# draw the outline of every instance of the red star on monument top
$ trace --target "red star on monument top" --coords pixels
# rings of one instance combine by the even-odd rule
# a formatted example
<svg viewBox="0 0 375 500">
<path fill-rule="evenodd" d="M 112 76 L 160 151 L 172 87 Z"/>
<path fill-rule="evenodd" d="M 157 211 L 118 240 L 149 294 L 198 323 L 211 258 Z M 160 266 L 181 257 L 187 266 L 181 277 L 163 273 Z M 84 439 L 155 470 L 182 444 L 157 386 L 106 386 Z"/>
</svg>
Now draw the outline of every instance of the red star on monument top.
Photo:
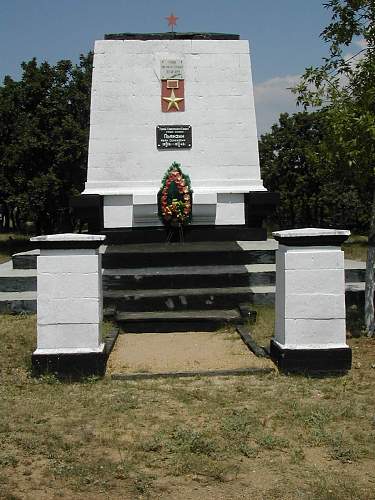
<svg viewBox="0 0 375 500">
<path fill-rule="evenodd" d="M 177 21 L 179 18 L 180 17 L 176 17 L 172 12 L 169 16 L 165 18 L 168 20 L 168 26 L 170 26 L 173 32 L 174 25 L 175 27 L 177 23 Z"/>
</svg>

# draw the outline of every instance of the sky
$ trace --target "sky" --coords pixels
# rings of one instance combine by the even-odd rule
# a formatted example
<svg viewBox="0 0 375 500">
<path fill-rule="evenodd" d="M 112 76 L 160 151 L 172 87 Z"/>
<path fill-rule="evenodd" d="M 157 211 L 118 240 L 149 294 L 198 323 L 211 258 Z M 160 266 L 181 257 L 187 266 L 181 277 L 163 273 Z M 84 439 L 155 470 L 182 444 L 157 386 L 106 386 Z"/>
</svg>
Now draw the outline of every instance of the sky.
<svg viewBox="0 0 375 500">
<path fill-rule="evenodd" d="M 319 35 L 330 19 L 329 13 L 323 6 L 323 0 L 139 0 L 0 0 L 0 81 L 8 74 L 17 79 L 21 76 L 20 63 L 35 57 L 40 61 L 47 61 L 52 64 L 61 59 L 70 59 L 77 63 L 80 54 L 92 50 L 95 39 L 102 39 L 105 33 L 136 32 L 160 32 L 169 31 L 165 17 L 172 12 L 179 17 L 176 31 L 217 32 L 236 33 L 250 42 L 258 134 L 267 132 L 282 112 L 296 112 L 295 98 L 287 88 L 296 84 L 305 67 L 319 64 L 327 49 Z"/>
</svg>

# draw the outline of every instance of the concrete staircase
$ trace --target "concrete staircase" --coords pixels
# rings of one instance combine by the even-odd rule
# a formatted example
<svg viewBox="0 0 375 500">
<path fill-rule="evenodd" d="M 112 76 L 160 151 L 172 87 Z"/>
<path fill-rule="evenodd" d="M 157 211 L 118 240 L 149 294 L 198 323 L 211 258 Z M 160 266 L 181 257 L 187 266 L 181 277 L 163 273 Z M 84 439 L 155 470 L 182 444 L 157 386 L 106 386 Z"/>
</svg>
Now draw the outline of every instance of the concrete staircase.
<svg viewBox="0 0 375 500">
<path fill-rule="evenodd" d="M 252 304 L 273 304 L 275 293 L 275 250 L 278 244 L 273 240 L 251 242 L 220 242 L 156 244 L 137 244 L 105 246 L 101 247 L 103 270 L 103 298 L 106 316 L 112 316 L 127 331 L 160 331 L 213 330 L 227 323 L 240 323 L 247 319 Z M 36 312 L 36 259 L 38 250 L 13 255 L 12 261 L 0 265 L 0 312 Z M 362 304 L 364 292 L 365 262 L 345 261 L 345 267 L 347 304 Z"/>
</svg>

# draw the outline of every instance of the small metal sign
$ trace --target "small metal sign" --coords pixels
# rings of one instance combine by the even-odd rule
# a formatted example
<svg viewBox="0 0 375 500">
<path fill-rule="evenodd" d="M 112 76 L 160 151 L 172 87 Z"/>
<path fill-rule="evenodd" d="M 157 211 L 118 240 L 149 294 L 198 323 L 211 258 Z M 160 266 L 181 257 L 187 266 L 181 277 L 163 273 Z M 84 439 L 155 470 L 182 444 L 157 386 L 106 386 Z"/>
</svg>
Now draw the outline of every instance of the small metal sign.
<svg viewBox="0 0 375 500">
<path fill-rule="evenodd" d="M 189 125 L 160 125 L 156 127 L 156 133 L 157 149 L 190 149 L 192 146 L 192 127 Z"/>
<path fill-rule="evenodd" d="M 161 59 L 160 64 L 160 79 L 163 80 L 184 80 L 184 70 L 183 59 L 179 58 L 173 59 Z"/>
</svg>

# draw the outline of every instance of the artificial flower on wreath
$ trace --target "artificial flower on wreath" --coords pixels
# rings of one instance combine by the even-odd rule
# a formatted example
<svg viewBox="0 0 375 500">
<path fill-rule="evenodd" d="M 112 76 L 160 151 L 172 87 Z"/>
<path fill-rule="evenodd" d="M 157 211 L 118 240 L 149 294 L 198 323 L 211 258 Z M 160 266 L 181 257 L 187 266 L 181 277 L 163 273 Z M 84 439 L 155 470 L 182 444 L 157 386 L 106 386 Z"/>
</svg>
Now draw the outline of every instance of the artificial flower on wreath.
<svg viewBox="0 0 375 500">
<path fill-rule="evenodd" d="M 167 170 L 162 180 L 162 185 L 158 194 L 158 210 L 159 216 L 165 225 L 174 226 L 182 226 L 190 223 L 192 216 L 192 191 L 189 176 L 183 173 L 178 163 L 174 162 Z"/>
</svg>

